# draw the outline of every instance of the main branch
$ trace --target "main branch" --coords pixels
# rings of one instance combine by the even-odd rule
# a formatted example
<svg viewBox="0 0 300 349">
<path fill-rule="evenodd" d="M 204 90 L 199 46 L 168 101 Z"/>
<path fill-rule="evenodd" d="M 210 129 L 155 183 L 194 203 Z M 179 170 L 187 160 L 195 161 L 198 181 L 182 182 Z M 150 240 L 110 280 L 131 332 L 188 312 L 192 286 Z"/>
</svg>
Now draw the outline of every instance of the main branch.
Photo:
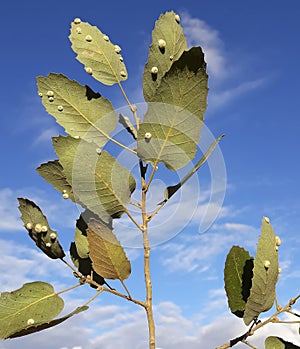
<svg viewBox="0 0 300 349">
<path fill-rule="evenodd" d="M 143 223 L 142 230 L 143 236 L 144 258 L 144 273 L 146 292 L 146 297 L 145 308 L 147 316 L 148 323 L 149 337 L 149 349 L 155 349 L 155 327 L 153 315 L 152 291 L 152 287 L 150 271 L 150 245 L 148 231 L 148 218 L 146 210 L 146 204 L 147 186 L 145 180 L 145 168 L 140 161 L 141 174 L 142 186 L 142 217 Z"/>
</svg>

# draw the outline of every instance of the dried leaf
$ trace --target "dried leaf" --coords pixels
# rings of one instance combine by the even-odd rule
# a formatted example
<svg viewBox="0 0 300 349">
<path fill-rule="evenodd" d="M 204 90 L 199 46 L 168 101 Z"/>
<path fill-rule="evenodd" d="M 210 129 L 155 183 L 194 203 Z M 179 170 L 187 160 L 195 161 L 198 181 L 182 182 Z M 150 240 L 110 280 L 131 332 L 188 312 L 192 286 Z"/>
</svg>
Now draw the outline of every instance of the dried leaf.
<svg viewBox="0 0 300 349">
<path fill-rule="evenodd" d="M 118 279 L 122 281 L 127 278 L 128 278 L 131 272 L 131 266 L 129 261 L 126 256 L 125 252 L 111 229 L 96 220 L 91 220 L 88 226 L 88 238 L 90 253 L 90 257 L 93 263 L 93 267 L 97 273 L 101 274 L 105 279 Z"/>
</svg>

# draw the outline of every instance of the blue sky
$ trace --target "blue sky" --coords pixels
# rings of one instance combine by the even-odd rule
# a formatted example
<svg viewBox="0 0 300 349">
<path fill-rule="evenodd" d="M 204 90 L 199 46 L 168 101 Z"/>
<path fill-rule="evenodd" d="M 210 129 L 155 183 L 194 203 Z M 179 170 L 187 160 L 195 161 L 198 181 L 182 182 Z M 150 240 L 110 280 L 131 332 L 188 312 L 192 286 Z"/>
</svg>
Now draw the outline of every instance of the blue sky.
<svg viewBox="0 0 300 349">
<path fill-rule="evenodd" d="M 53 72 L 62 73 L 92 88 L 111 100 L 117 109 L 125 105 L 118 88 L 109 88 L 93 80 L 76 60 L 68 39 L 70 22 L 76 17 L 95 25 L 108 34 L 113 42 L 121 46 L 129 77 L 123 85 L 133 103 L 142 103 L 141 76 L 146 60 L 154 22 L 162 12 L 173 10 L 180 14 L 189 45 L 201 45 L 205 53 L 210 77 L 208 107 L 205 118 L 207 127 L 215 137 L 227 133 L 210 165 L 206 165 L 192 181 L 186 184 L 181 197 L 177 195 L 157 217 L 156 227 L 165 234 L 171 231 L 153 251 L 152 267 L 158 347 L 163 349 L 192 348 L 213 348 L 244 332 L 244 324 L 229 313 L 223 288 L 223 268 L 227 252 L 233 244 L 240 244 L 254 254 L 262 216 L 269 216 L 275 231 L 283 241 L 280 251 L 280 263 L 283 271 L 278 284 L 278 299 L 283 303 L 300 292 L 299 248 L 300 204 L 299 164 L 300 56 L 299 38 L 300 30 L 300 5 L 297 0 L 264 2 L 256 0 L 247 3 L 233 0 L 222 2 L 214 0 L 208 1 L 137 2 L 61 1 L 42 2 L 30 0 L 22 3 L 6 2 L 1 5 L 2 46 L 0 71 L 1 81 L 0 94 L 2 135 L 0 139 L 2 168 L 0 186 L 0 266 L 1 278 L 0 291 L 9 291 L 18 288 L 25 282 L 39 280 L 52 282 L 58 290 L 75 283 L 72 275 L 63 265 L 50 260 L 36 249 L 28 238 L 19 218 L 16 197 L 24 196 L 37 202 L 47 215 L 51 225 L 57 229 L 66 251 L 73 236 L 74 222 L 78 215 L 78 208 L 65 200 L 37 175 L 35 168 L 41 163 L 55 158 L 50 138 L 62 132 L 52 117 L 47 115 L 37 95 L 35 77 Z M 57 349 L 116 348 L 145 348 L 145 315 L 142 309 L 108 295 L 103 295 L 93 304 L 90 310 L 53 329 L 21 339 L 0 343 L 0 349 L 33 348 Z M 199 226 L 209 200 L 211 172 L 219 172 L 212 164 L 217 159 L 221 174 L 223 159 L 226 169 L 226 195 L 217 219 L 208 216 L 209 229 L 200 234 Z M 131 248 L 127 250 L 134 271 L 126 283 L 135 297 L 144 297 L 141 249 Z M 66 295 L 67 309 L 75 308 L 93 295 L 94 290 L 86 289 Z M 267 333 L 280 334 L 300 346 L 297 326 L 291 326 L 266 328 Z M 164 183 L 171 184 L 166 180 L 154 182 L 151 200 L 155 202 Z M 259 348 L 266 332 L 261 331 L 252 340 Z M 117 224 L 126 231 L 131 228 L 123 220 Z M 218 196 L 210 205 L 216 205 L 222 200 Z M 200 194 L 194 190 L 200 186 Z"/>
</svg>

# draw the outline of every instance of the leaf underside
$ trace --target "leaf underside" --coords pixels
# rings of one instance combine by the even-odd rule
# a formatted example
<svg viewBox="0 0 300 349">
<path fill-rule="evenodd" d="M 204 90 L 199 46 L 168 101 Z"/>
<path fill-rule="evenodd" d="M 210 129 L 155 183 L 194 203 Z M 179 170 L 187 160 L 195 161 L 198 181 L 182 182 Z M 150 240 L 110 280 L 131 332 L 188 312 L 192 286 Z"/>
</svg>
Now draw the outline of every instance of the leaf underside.
<svg viewBox="0 0 300 349">
<path fill-rule="evenodd" d="M 63 249 L 58 240 L 57 236 L 57 232 L 51 229 L 48 223 L 47 219 L 44 215 L 41 210 L 34 202 L 24 198 L 18 198 L 19 204 L 19 210 L 21 213 L 21 218 L 27 231 L 29 235 L 35 242 L 38 247 L 49 257 L 53 259 L 62 258 L 65 256 Z M 48 228 L 46 232 L 39 232 L 34 228 L 38 225 Z M 31 228 L 28 228 L 27 224 L 31 224 Z M 53 238 L 53 235 L 57 237 Z"/>
<path fill-rule="evenodd" d="M 224 272 L 224 276 L 225 288 L 227 296 L 229 306 L 232 313 L 239 317 L 243 317 L 244 312 L 246 303 L 248 297 L 250 292 L 251 284 L 253 264 L 253 259 L 250 255 L 248 251 L 239 246 L 233 246 L 229 252 L 226 259 Z"/>
<path fill-rule="evenodd" d="M 263 312 L 267 311 L 273 306 L 275 298 L 275 290 L 278 277 L 278 253 L 276 250 L 276 243 L 274 231 L 270 223 L 263 217 L 261 229 L 262 233 L 259 238 L 257 246 L 257 250 L 254 262 L 252 285 L 249 298 L 248 299 L 246 305 L 243 319 L 246 325 L 249 325 L 253 319 L 257 317 Z M 270 264 L 268 268 L 265 267 L 266 263 Z"/>
<path fill-rule="evenodd" d="M 58 124 L 62 126 L 69 135 L 81 138 L 89 142 L 93 142 L 102 148 L 109 138 L 109 134 L 115 129 L 117 121 L 116 113 L 108 99 L 106 99 L 95 93 L 87 86 L 80 85 L 77 81 L 68 79 L 65 75 L 52 73 L 45 77 L 37 77 L 38 90 L 42 95 L 42 102 L 47 112 L 55 118 Z M 50 97 L 48 96 L 49 92 L 52 92 Z"/>
<path fill-rule="evenodd" d="M 20 337 L 34 333 L 53 327 L 65 321 L 71 317 L 80 313 L 88 309 L 90 307 L 86 306 L 82 306 L 77 308 L 72 312 L 62 317 L 36 326 L 32 326 L 15 333 L 7 338 L 16 338 Z"/>
<path fill-rule="evenodd" d="M 145 101 L 148 102 L 152 101 L 152 97 L 155 95 L 157 87 L 159 86 L 162 78 L 170 68 L 173 62 L 177 60 L 181 55 L 188 48 L 182 27 L 176 20 L 175 13 L 172 11 L 161 15 L 155 24 L 154 30 L 152 32 L 152 41 L 148 55 L 148 60 L 144 68 L 143 79 L 143 90 Z M 156 66 L 158 68 L 158 72 L 155 77 L 151 73 L 151 69 Z M 165 48 L 159 48 L 159 40 L 164 40 L 166 44 Z"/>
<path fill-rule="evenodd" d="M 161 82 L 148 104 L 148 109 L 138 132 L 138 143 L 137 148 L 138 154 L 143 160 L 157 164 L 159 162 L 164 163 L 168 169 L 175 170 L 182 168 L 186 165 L 195 157 L 197 145 L 200 139 L 200 133 L 203 123 L 204 115 L 207 104 L 206 100 L 208 91 L 207 83 L 208 79 L 203 53 L 200 47 L 194 47 L 189 50 L 184 52 L 176 62 L 174 62 L 169 71 L 162 77 Z M 151 138 L 145 136 L 151 133 Z"/>
<path fill-rule="evenodd" d="M 63 299 L 56 295 L 53 288 L 50 284 L 42 282 L 33 282 L 24 284 L 21 288 L 11 292 L 2 292 L 0 296 L 0 338 L 5 339 L 10 337 L 32 326 L 32 321 L 34 321 L 35 326 L 49 322 L 62 311 L 64 304 Z"/>
<path fill-rule="evenodd" d="M 127 79 L 127 71 L 121 55 L 115 45 L 111 43 L 108 37 L 99 30 L 96 26 L 92 26 L 86 22 L 82 22 L 77 24 L 73 22 L 71 26 L 71 33 L 69 37 L 72 44 L 72 48 L 75 53 L 77 53 L 77 60 L 84 64 L 86 71 L 89 67 L 93 77 L 102 83 L 108 85 L 113 85 Z"/>
<path fill-rule="evenodd" d="M 131 272 L 131 266 L 124 250 L 115 236 L 112 230 L 100 222 L 92 219 L 89 224 L 87 229 L 90 254 L 90 257 L 93 263 L 93 267 L 97 273 L 101 274 L 105 279 L 118 279 L 122 281 L 127 278 L 128 278 Z"/>
<path fill-rule="evenodd" d="M 97 153 L 95 145 L 82 140 L 78 140 L 68 136 L 66 137 L 60 136 L 53 138 L 53 144 L 56 152 L 62 165 L 68 182 L 72 184 L 73 191 L 76 199 L 105 222 L 110 222 L 111 218 L 119 218 L 126 210 L 126 205 L 129 203 L 131 195 L 135 188 L 135 182 L 134 178 L 126 168 L 120 165 L 118 161 L 107 152 L 103 150 L 100 155 Z"/>
<path fill-rule="evenodd" d="M 40 176 L 44 178 L 48 183 L 52 184 L 55 189 L 62 193 L 66 193 L 73 202 L 75 202 L 75 200 L 71 185 L 69 184 L 63 171 L 63 167 L 62 166 L 57 159 L 53 161 L 51 161 L 42 164 L 36 169 Z"/>
</svg>

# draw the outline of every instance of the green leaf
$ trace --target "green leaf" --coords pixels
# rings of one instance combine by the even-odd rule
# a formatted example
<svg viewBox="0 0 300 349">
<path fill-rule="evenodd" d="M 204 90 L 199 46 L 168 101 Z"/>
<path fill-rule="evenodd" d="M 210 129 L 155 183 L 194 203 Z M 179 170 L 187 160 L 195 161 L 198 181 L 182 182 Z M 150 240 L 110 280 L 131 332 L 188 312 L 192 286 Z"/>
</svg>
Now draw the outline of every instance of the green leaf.
<svg viewBox="0 0 300 349">
<path fill-rule="evenodd" d="M 249 325 L 254 318 L 259 316 L 259 314 L 268 310 L 274 305 L 276 284 L 278 279 L 278 253 L 276 249 L 276 243 L 274 231 L 267 217 L 262 218 L 262 224 L 261 229 L 262 233 L 258 241 L 257 250 L 254 262 L 252 285 L 249 298 L 248 299 L 246 305 L 243 319 L 246 325 Z"/>
<path fill-rule="evenodd" d="M 88 258 L 89 254 L 89 250 L 88 245 L 87 236 L 84 235 L 81 230 L 76 227 L 74 238 L 78 254 L 80 258 Z"/>
<path fill-rule="evenodd" d="M 224 272 L 224 276 L 225 288 L 227 296 L 229 306 L 232 313 L 239 317 L 243 317 L 244 312 L 247 299 L 249 296 L 251 285 L 251 281 L 253 274 L 252 270 L 253 268 L 253 259 L 250 255 L 248 251 L 243 248 L 239 246 L 233 246 L 229 252 L 226 259 Z"/>
<path fill-rule="evenodd" d="M 48 223 L 47 219 L 43 214 L 41 210 L 34 202 L 24 198 L 18 198 L 19 204 L 19 209 L 21 213 L 21 218 L 24 224 L 24 226 L 28 232 L 30 237 L 34 240 L 37 246 L 49 257 L 53 259 L 63 258 L 65 254 L 58 240 L 57 232 L 51 229 Z"/>
<path fill-rule="evenodd" d="M 208 91 L 207 84 L 208 77 L 205 70 L 206 66 L 203 53 L 200 47 L 196 47 L 184 52 L 178 61 L 174 62 L 171 68 L 163 77 L 155 93 L 151 99 L 151 103 L 148 104 L 148 109 L 138 132 L 138 144 L 137 148 L 138 154 L 145 161 L 154 163 L 163 162 L 169 169 L 174 170 L 181 168 L 187 164 L 195 157 L 197 145 L 200 139 L 200 132 L 203 124 L 204 114 L 207 104 L 206 100 Z"/>
<path fill-rule="evenodd" d="M 118 83 L 127 79 L 127 74 L 126 67 L 120 54 L 120 47 L 111 43 L 107 35 L 103 34 L 97 27 L 93 26 L 86 22 L 74 21 L 71 26 L 71 33 L 69 38 L 72 43 L 72 48 L 77 55 L 76 59 L 85 65 L 85 70 L 97 80 L 107 85 L 112 85 Z"/>
<path fill-rule="evenodd" d="M 273 336 L 269 336 L 271 337 L 267 337 L 265 341 L 265 349 L 299 349 L 300 347 L 295 345 L 292 343 L 286 341 L 281 338 Z"/>
<path fill-rule="evenodd" d="M 78 82 L 68 79 L 65 75 L 52 73 L 45 77 L 37 77 L 38 90 L 42 97 L 42 102 L 48 113 L 54 116 L 56 120 L 65 130 L 68 134 L 74 137 L 79 137 L 87 141 L 96 143 L 99 147 L 103 147 L 110 137 L 109 134 L 115 129 L 117 121 L 116 114 L 109 100 L 102 97 L 98 94 L 94 93 L 89 87 L 80 85 Z"/>
<path fill-rule="evenodd" d="M 186 40 L 181 26 L 176 19 L 176 14 L 172 11 L 161 15 L 155 24 L 155 28 L 152 32 L 152 43 L 149 49 L 148 60 L 145 66 L 143 76 L 143 89 L 144 97 L 146 102 L 152 101 L 152 98 L 155 93 L 157 88 L 160 84 L 162 78 L 170 68 L 174 61 L 176 61 L 187 48 Z M 154 67 L 158 67 L 158 74 L 152 74 L 150 70 Z M 159 47 L 164 45 L 163 41 L 166 43 L 165 47 Z"/>
<path fill-rule="evenodd" d="M 39 325 L 50 321 L 61 312 L 64 306 L 64 301 L 55 293 L 53 288 L 50 284 L 42 282 L 32 282 L 24 284 L 21 288 L 11 292 L 3 292 L 0 296 L 0 338 L 5 339 L 33 325 Z"/>
<path fill-rule="evenodd" d="M 112 156 L 107 152 L 103 150 L 100 155 L 97 152 L 94 144 L 68 137 L 59 136 L 53 138 L 53 144 L 56 152 L 62 165 L 68 182 L 72 184 L 73 191 L 76 199 L 105 222 L 110 222 L 111 217 L 118 218 L 125 212 L 127 212 L 126 205 L 129 203 L 131 195 L 135 188 L 135 180 L 128 170 L 124 167 Z"/>
<path fill-rule="evenodd" d="M 75 202 L 75 200 L 71 185 L 69 184 L 63 171 L 63 167 L 62 166 L 57 159 L 53 161 L 51 161 L 42 164 L 36 169 L 41 177 L 43 177 L 46 181 L 54 186 L 54 188 L 63 194 L 67 194 L 68 197 L 74 202 Z"/>
<path fill-rule="evenodd" d="M 107 279 L 118 279 L 122 281 L 127 278 L 128 278 L 131 272 L 131 266 L 129 261 L 126 256 L 125 252 L 111 229 L 96 220 L 91 220 L 88 226 L 88 238 L 90 253 L 90 257 L 93 263 L 93 269 Z"/>
<path fill-rule="evenodd" d="M 90 307 L 86 306 L 82 306 L 77 308 L 72 312 L 60 318 L 52 320 L 52 321 L 44 323 L 41 324 L 36 326 L 32 326 L 15 333 L 8 337 L 9 338 L 15 338 L 27 335 L 41 331 L 55 326 L 65 321 L 71 317 L 80 313 L 88 309 Z"/>
</svg>

